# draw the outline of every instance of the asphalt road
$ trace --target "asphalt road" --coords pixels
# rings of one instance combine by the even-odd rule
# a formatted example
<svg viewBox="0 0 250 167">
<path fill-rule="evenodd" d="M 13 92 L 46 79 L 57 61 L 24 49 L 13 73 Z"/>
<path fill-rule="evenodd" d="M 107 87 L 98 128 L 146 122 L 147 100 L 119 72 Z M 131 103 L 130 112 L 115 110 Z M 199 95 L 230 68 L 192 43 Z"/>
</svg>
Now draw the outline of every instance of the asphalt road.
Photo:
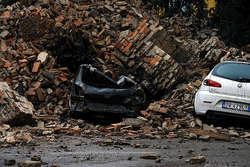
<svg viewBox="0 0 250 167">
<path fill-rule="evenodd" d="M 117 166 L 121 167 L 125 166 L 136 167 L 149 167 L 153 166 L 172 167 L 194 167 L 198 166 L 207 167 L 246 167 L 250 166 L 250 144 L 240 139 L 230 142 L 211 140 L 207 142 L 198 140 L 185 140 L 179 138 L 175 139 L 156 139 L 152 140 L 148 139 L 134 140 L 128 140 L 126 141 L 118 137 L 112 139 L 112 142 L 106 146 L 103 146 L 103 141 L 108 140 L 102 138 L 90 139 L 72 136 L 61 136 L 54 142 L 43 141 L 38 144 L 6 148 L 0 148 L 0 167 L 4 166 L 4 159 L 15 159 L 17 163 L 26 160 L 30 160 L 31 157 L 35 155 L 40 155 L 43 162 L 43 167 L 57 165 L 61 167 L 108 167 Z M 192 164 L 185 162 L 191 157 L 195 155 L 202 155 L 206 157 L 206 162 L 201 164 Z M 160 156 L 161 162 L 159 163 L 155 162 L 155 160 L 148 160 L 139 158 L 144 154 L 156 154 Z"/>
</svg>

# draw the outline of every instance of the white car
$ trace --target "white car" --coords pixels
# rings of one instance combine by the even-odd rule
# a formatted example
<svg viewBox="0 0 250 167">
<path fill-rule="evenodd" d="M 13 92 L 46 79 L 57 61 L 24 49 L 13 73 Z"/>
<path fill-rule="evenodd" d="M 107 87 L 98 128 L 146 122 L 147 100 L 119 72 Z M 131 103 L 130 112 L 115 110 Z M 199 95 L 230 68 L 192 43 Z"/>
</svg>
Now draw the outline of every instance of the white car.
<svg viewBox="0 0 250 167">
<path fill-rule="evenodd" d="M 227 114 L 235 116 L 250 116 L 250 63 L 241 62 L 235 61 L 228 61 L 220 63 L 214 67 L 212 71 L 207 75 L 198 91 L 195 96 L 195 111 L 197 115 L 206 115 L 210 113 L 221 114 Z"/>
</svg>

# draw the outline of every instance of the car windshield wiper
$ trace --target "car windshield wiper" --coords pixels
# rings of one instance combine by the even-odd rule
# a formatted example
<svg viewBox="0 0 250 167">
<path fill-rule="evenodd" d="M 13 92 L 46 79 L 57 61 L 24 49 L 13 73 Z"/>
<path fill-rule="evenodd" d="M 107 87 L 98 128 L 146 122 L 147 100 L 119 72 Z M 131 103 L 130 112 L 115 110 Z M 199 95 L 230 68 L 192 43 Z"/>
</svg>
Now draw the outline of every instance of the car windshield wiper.
<svg viewBox="0 0 250 167">
<path fill-rule="evenodd" d="M 241 78 L 237 79 L 237 81 L 242 82 L 250 82 L 250 78 Z"/>
</svg>

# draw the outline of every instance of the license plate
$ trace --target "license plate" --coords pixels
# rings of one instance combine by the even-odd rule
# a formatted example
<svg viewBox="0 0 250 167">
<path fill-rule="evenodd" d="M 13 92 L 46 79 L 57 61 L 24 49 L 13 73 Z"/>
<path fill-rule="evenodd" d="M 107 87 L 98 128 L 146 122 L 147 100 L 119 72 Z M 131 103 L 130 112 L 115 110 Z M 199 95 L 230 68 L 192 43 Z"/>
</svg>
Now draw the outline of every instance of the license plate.
<svg viewBox="0 0 250 167">
<path fill-rule="evenodd" d="M 236 103 L 232 102 L 223 102 L 222 104 L 222 108 L 232 109 L 236 110 L 245 111 L 250 111 L 250 106 L 245 104 Z"/>
</svg>

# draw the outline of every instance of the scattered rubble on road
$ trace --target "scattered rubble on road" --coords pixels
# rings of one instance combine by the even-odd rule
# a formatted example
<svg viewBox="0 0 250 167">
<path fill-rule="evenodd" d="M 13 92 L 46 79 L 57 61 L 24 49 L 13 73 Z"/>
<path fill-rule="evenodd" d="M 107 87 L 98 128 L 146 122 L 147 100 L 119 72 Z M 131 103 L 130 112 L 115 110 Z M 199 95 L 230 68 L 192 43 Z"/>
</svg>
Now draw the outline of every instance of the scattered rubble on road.
<svg viewBox="0 0 250 167">
<path fill-rule="evenodd" d="M 228 60 L 250 61 L 249 53 L 236 48 L 226 46 L 220 39 L 216 29 L 207 29 L 205 22 L 200 28 L 196 26 L 197 22 L 196 18 L 175 17 L 159 19 L 153 19 L 146 13 L 125 1 L 118 0 L 96 1 L 54 1 L 40 0 L 38 1 L 18 1 L 9 6 L 0 5 L 0 101 L 1 108 L 0 117 L 0 146 L 6 146 L 31 143 L 43 138 L 53 142 L 58 134 L 78 135 L 91 138 L 97 136 L 122 136 L 129 139 L 151 138 L 149 139 L 182 137 L 186 139 L 207 141 L 214 139 L 229 141 L 238 137 L 249 140 L 250 136 L 248 131 L 209 126 L 193 116 L 194 112 L 193 102 L 195 93 L 201 84 L 202 80 L 214 65 L 221 61 Z M 115 124 L 107 125 L 95 125 L 80 119 L 65 118 L 69 112 L 70 106 L 69 102 L 70 92 L 76 70 L 81 64 L 90 64 L 101 72 L 116 84 L 120 76 L 124 75 L 139 84 L 145 91 L 148 101 L 148 107 L 139 106 L 140 112 L 137 118 L 125 118 L 121 121 L 117 120 Z M 27 125 L 22 127 L 15 127 L 23 123 Z M 104 144 L 113 144 L 108 141 Z"/>
<path fill-rule="evenodd" d="M 144 154 L 140 156 L 140 158 L 145 159 L 155 160 L 159 159 L 159 155 L 153 154 Z"/>
<path fill-rule="evenodd" d="M 205 156 L 197 155 L 199 156 L 194 156 L 192 157 L 188 160 L 186 161 L 189 162 L 192 164 L 197 164 L 204 163 L 206 160 Z"/>
<path fill-rule="evenodd" d="M 26 160 L 26 161 L 18 163 L 18 167 L 41 167 L 42 163 L 40 161 L 36 161 Z"/>
</svg>

